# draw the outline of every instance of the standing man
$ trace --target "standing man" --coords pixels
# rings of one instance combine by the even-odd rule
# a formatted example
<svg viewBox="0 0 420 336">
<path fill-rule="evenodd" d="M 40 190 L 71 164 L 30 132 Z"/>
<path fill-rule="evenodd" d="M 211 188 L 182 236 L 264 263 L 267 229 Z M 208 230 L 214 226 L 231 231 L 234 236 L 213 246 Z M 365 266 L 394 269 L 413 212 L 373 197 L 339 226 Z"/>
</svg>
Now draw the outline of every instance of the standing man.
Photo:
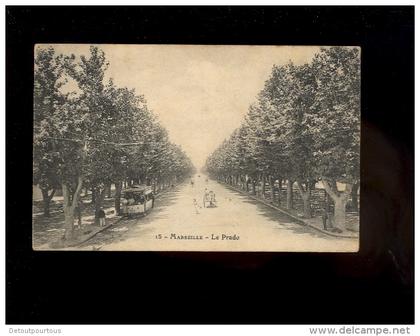
<svg viewBox="0 0 420 336">
<path fill-rule="evenodd" d="M 80 198 L 77 204 L 76 211 L 76 213 L 78 222 L 77 225 L 78 228 L 81 228 L 82 222 L 82 212 L 84 208 L 84 204 L 82 200 Z"/>
<path fill-rule="evenodd" d="M 106 225 L 106 221 L 105 220 L 106 216 L 105 212 L 102 207 L 97 211 L 96 217 L 99 219 L 99 223 L 100 227 L 102 227 Z"/>
<path fill-rule="evenodd" d="M 195 208 L 196 214 L 199 214 L 200 213 L 198 209 L 201 208 L 198 204 L 196 199 L 194 197 L 193 202 Z"/>
<path fill-rule="evenodd" d="M 203 202 L 203 206 L 206 207 L 205 203 L 209 201 L 210 201 L 210 196 L 209 192 L 207 188 L 205 188 Z M 210 204 L 211 206 L 211 203 Z"/>
</svg>

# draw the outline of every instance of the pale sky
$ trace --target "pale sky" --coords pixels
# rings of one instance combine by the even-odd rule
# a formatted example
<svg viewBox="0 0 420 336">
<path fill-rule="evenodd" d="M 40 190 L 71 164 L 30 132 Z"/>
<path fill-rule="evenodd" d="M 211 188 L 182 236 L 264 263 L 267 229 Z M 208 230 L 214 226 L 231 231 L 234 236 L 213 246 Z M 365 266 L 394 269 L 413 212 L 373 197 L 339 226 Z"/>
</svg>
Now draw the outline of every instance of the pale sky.
<svg viewBox="0 0 420 336">
<path fill-rule="evenodd" d="M 249 105 L 255 101 L 257 95 L 264 85 L 270 74 L 273 65 L 287 64 L 290 60 L 297 64 L 309 63 L 320 47 L 306 46 L 250 46 L 190 45 L 98 45 L 104 52 L 110 64 L 107 74 L 114 79 L 116 85 L 135 89 L 137 93 L 145 96 L 149 107 L 158 117 L 162 125 L 168 130 L 171 141 L 182 146 L 198 169 L 204 165 L 206 159 L 240 124 L 248 110 Z M 68 45 L 53 45 L 58 53 L 89 55 L 89 45 L 67 44 Z"/>
</svg>

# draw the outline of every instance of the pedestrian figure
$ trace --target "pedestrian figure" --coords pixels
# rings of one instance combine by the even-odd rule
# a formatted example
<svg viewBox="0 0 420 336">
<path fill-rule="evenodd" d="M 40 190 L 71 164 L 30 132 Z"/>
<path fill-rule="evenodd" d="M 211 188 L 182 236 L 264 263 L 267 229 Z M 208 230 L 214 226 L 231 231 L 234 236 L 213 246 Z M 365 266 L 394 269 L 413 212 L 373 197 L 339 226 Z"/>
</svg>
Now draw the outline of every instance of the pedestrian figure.
<svg viewBox="0 0 420 336">
<path fill-rule="evenodd" d="M 198 209 L 201 208 L 197 202 L 197 201 L 194 197 L 193 202 L 195 208 L 196 214 L 199 214 L 200 213 Z"/>
<path fill-rule="evenodd" d="M 83 201 L 79 199 L 75 210 L 77 218 L 77 223 L 76 228 L 81 228 L 82 222 L 82 213 L 84 206 Z"/>
<path fill-rule="evenodd" d="M 99 220 L 99 225 L 102 227 L 106 225 L 106 220 L 105 222 L 106 216 L 105 212 L 102 207 L 97 211 L 96 216 L 96 218 L 100 219 Z"/>
<path fill-rule="evenodd" d="M 209 197 L 209 193 L 206 187 L 204 191 L 203 202 L 203 207 L 206 208 L 206 202 L 209 202 L 210 201 Z"/>
<path fill-rule="evenodd" d="M 208 193 L 210 200 L 210 207 L 215 207 L 216 205 L 215 206 L 216 201 L 215 194 L 213 191 L 211 191 Z"/>
<path fill-rule="evenodd" d="M 324 230 L 328 230 L 328 226 L 327 222 L 328 216 L 327 212 L 325 211 L 322 216 L 323 228 Z"/>
<path fill-rule="evenodd" d="M 322 216 L 323 226 L 324 230 L 332 230 L 333 228 L 331 216 L 329 212 L 325 209 L 323 214 Z"/>
</svg>

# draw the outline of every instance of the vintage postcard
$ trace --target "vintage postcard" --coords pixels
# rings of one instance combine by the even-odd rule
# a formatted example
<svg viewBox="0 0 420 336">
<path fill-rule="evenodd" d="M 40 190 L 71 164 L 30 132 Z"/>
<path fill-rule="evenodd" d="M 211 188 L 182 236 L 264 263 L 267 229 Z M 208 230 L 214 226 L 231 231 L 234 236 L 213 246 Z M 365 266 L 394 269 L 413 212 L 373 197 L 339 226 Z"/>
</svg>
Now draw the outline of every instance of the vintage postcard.
<svg viewBox="0 0 420 336">
<path fill-rule="evenodd" d="M 34 51 L 33 250 L 140 251 L 220 251 L 355 252 L 359 250 L 360 141 L 360 70 L 361 48 L 354 46 L 153 45 L 37 44 Z"/>
</svg>

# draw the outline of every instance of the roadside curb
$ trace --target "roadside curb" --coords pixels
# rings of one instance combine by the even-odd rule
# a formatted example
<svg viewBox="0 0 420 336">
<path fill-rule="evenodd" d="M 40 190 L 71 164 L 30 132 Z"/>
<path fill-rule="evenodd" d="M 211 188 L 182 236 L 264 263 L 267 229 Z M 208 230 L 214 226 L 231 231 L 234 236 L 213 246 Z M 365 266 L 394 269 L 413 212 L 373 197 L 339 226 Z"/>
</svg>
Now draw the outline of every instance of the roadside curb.
<svg viewBox="0 0 420 336">
<path fill-rule="evenodd" d="M 123 217 L 121 217 L 113 223 L 107 225 L 101 228 L 83 239 L 83 240 L 72 245 L 70 245 L 70 247 L 74 247 L 79 246 L 84 243 L 86 242 L 95 236 L 99 233 L 104 231 L 106 230 L 114 225 L 115 225 L 123 219 Z"/>
<path fill-rule="evenodd" d="M 242 194 L 251 198 L 259 202 L 276 210 L 298 222 L 301 225 L 310 227 L 318 231 L 327 235 L 339 238 L 354 239 L 359 239 L 359 237 L 357 236 L 342 235 L 330 232 L 322 229 L 286 211 L 280 208 L 257 197 L 245 192 L 242 190 L 229 185 L 220 181 L 217 181 L 218 183 L 223 185 Z"/>
</svg>

